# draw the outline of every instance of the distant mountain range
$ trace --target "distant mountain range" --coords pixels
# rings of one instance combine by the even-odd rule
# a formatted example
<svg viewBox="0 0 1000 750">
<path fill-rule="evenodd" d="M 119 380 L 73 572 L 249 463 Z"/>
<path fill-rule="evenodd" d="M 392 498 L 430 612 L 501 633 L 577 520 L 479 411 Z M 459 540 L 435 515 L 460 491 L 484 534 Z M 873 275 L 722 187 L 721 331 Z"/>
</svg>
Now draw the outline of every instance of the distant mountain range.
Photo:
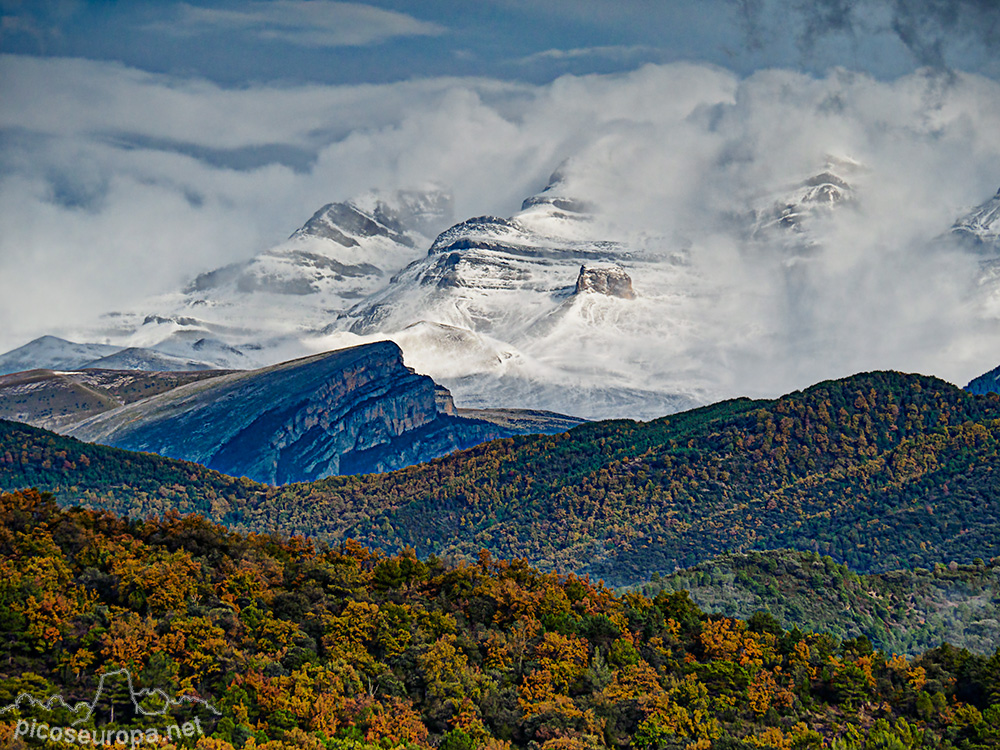
<svg viewBox="0 0 1000 750">
<path fill-rule="evenodd" d="M 474 557 L 484 548 L 507 558 L 523 557 L 544 568 L 588 574 L 618 585 L 638 583 L 723 553 L 786 547 L 828 555 L 862 573 L 1000 556 L 1000 396 L 974 396 L 935 378 L 881 372 L 828 381 L 773 401 L 738 399 L 644 423 L 623 420 L 584 424 L 557 435 L 509 437 L 391 473 L 357 477 L 333 477 L 312 483 L 270 487 L 214 473 L 196 465 L 84 443 L 24 425 L 0 421 L 0 488 L 37 487 L 54 492 L 63 504 L 82 503 L 140 517 L 172 510 L 200 513 L 236 529 L 304 534 L 331 541 L 352 538 L 391 550 L 411 546 L 419 552 Z M 196 391 L 219 378 L 183 386 Z"/>
<path fill-rule="evenodd" d="M 0 416 L 57 430 L 86 440 L 188 460 L 234 475 L 274 484 L 315 479 L 331 475 L 387 471 L 420 462 L 491 439 L 524 433 L 559 431 L 581 421 L 548 413 L 509 410 L 471 411 L 456 409 L 447 390 L 404 366 L 400 349 L 392 342 L 381 342 L 314 356 L 252 371 L 145 372 L 97 369 L 74 371 L 35 370 L 0 377 Z"/>
<path fill-rule="evenodd" d="M 214 365 L 200 359 L 175 356 L 158 350 L 138 347 L 126 347 L 103 344 L 80 344 L 53 336 L 43 336 L 0 356 L 0 375 L 19 373 L 31 370 L 42 370 L 68 371 L 96 369 L 145 371 L 150 372 L 189 371 L 219 369 Z M 199 345 L 196 341 L 195 347 L 206 348 L 208 343 Z"/>
<path fill-rule="evenodd" d="M 95 344 L 77 344 L 47 336 L 0 357 L 0 374 L 40 368 L 59 370 L 89 368 L 158 370 L 253 369 L 330 350 L 391 338 L 402 348 L 407 365 L 448 387 L 461 407 L 545 409 L 590 418 L 627 417 L 649 419 L 716 400 L 724 393 L 742 392 L 733 358 L 761 356 L 773 334 L 762 321 L 717 312 L 732 290 L 725 278 L 692 261 L 692 247 L 709 241 L 693 228 L 684 236 L 650 237 L 621 231 L 599 206 L 577 198 L 589 179 L 571 159 L 511 217 L 484 216 L 453 223 L 453 201 L 442 188 L 374 193 L 322 207 L 285 241 L 245 261 L 202 273 L 180 290 L 104 316 L 101 328 L 82 333 Z M 723 242 L 738 248 L 745 259 L 773 259 L 792 300 L 803 294 L 803 265 L 827 254 L 831 225 L 848 226 L 865 204 L 866 166 L 848 158 L 831 156 L 818 169 L 789 183 L 735 190 L 719 229 Z M 993 259 L 1000 234 L 1000 193 L 928 239 L 984 257 L 977 295 L 991 299 L 1000 271 Z"/>
</svg>

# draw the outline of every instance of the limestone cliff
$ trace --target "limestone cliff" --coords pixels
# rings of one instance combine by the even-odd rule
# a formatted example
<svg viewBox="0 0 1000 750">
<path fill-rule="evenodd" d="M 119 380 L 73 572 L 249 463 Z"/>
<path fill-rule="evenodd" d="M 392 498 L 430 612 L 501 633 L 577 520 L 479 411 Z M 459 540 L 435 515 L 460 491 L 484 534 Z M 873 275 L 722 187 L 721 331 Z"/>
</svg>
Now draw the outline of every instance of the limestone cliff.
<svg viewBox="0 0 1000 750">
<path fill-rule="evenodd" d="M 255 371 L 233 373 L 197 382 L 88 419 L 64 431 L 80 439 L 194 461 L 226 473 L 275 484 L 310 480 L 338 474 L 386 471 L 423 461 L 488 440 L 520 432 L 480 419 L 449 416 L 445 397 L 431 378 L 413 372 L 404 365 L 400 349 L 392 342 L 379 342 L 298 360 Z"/>
<path fill-rule="evenodd" d="M 635 299 L 636 295 L 633 289 L 631 277 L 620 266 L 606 266 L 592 267 L 584 265 L 580 269 L 575 288 L 577 294 L 587 291 L 595 292 L 609 296 L 627 299 Z"/>
</svg>

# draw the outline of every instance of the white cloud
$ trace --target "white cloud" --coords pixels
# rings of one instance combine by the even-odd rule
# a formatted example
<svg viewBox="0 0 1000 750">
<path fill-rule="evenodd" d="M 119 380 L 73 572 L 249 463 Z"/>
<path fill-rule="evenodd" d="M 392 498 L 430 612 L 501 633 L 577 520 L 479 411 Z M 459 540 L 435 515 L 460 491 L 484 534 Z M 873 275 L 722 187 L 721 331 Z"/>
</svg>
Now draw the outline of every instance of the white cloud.
<svg viewBox="0 0 1000 750">
<path fill-rule="evenodd" d="M 284 238 L 321 205 L 374 187 L 397 188 L 435 181 L 453 188 L 458 218 L 489 213 L 509 215 L 568 157 L 567 188 L 601 206 L 615 233 L 664 255 L 686 249 L 709 294 L 687 307 L 702 338 L 688 342 L 684 362 L 701 362 L 723 392 L 770 392 L 873 367 L 919 370 L 962 382 L 995 365 L 1000 331 L 968 304 L 979 259 L 934 241 L 962 211 L 992 195 L 1000 182 L 1000 84 L 972 75 L 946 79 L 920 74 L 886 82 L 840 70 L 820 79 L 780 70 L 765 71 L 743 80 L 720 68 L 685 64 L 646 66 L 628 74 L 561 78 L 544 87 L 457 78 L 378 85 L 223 88 L 209 83 L 151 75 L 111 63 L 8 57 L 0 58 L 0 127 L 6 136 L 0 155 L 0 351 L 39 335 L 68 329 L 71 322 L 174 288 L 196 273 L 251 254 Z M 858 202 L 817 225 L 827 239 L 825 253 L 808 261 L 792 260 L 775 245 L 750 246 L 740 237 L 734 213 L 819 170 L 830 153 L 854 158 L 866 167 L 855 177 Z M 307 169 L 274 162 L 236 168 L 219 159 L 198 158 L 200 148 L 225 153 L 259 145 L 299 149 L 312 155 Z M 653 341 L 642 355 L 661 368 Z M 671 290 L 681 300 L 689 290 Z"/>
<path fill-rule="evenodd" d="M 264 40 L 277 40 L 307 47 L 365 46 L 398 37 L 415 36 L 437 36 L 447 30 L 438 24 L 419 20 L 409 15 L 359 3 L 337 2 L 330 0 L 260 0 L 240 4 L 233 9 L 213 7 L 209 8 L 183 3 L 178 4 L 179 18 L 170 22 L 160 22 L 151 27 L 158 31 L 181 35 L 195 35 L 218 31 L 235 31 L 248 33 Z"/>
<path fill-rule="evenodd" d="M 564 61 L 585 58 L 604 58 L 616 60 L 634 60 L 638 58 L 660 53 L 660 49 L 647 45 L 613 45 L 609 46 L 599 46 L 565 49 L 556 48 L 540 51 L 513 61 L 518 64 L 526 65 L 549 61 Z"/>
</svg>

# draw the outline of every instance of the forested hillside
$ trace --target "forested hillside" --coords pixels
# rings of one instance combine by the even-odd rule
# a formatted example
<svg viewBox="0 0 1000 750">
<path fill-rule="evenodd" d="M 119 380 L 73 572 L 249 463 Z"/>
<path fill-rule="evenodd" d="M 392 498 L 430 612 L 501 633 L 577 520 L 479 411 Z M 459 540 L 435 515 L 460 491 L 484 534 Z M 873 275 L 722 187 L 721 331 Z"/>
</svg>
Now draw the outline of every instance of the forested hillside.
<svg viewBox="0 0 1000 750">
<path fill-rule="evenodd" d="M 270 488 L 206 472 L 197 466 L 91 446 L 8 423 L 0 423 L 0 486 L 8 489 L 35 486 L 52 491 L 62 503 L 106 507 L 120 514 L 143 516 L 169 510 L 198 511 L 235 529 L 305 534 L 332 541 L 352 538 L 393 551 L 411 545 L 418 552 L 475 557 L 482 548 L 507 558 L 524 557 L 543 569 L 589 573 L 616 585 L 643 581 L 725 552 L 787 547 L 827 554 L 858 572 L 881 571 L 1000 556 L 1000 395 L 974 396 L 935 378 L 884 372 L 825 382 L 774 401 L 734 400 L 645 423 L 615 421 L 587 424 L 559 435 L 506 438 L 402 471 Z"/>
<path fill-rule="evenodd" d="M 100 673 L 127 667 L 140 687 L 200 697 L 218 712 L 195 717 L 207 736 L 194 735 L 166 747 L 356 750 L 397 747 L 455 750 L 522 748 L 565 750 L 606 747 L 709 750 L 918 748 L 986 750 L 1000 744 L 1000 651 L 983 657 L 945 645 L 912 659 L 874 652 L 868 642 L 783 630 L 768 615 L 741 620 L 703 614 L 684 593 L 618 596 L 585 578 L 541 573 L 527 564 L 482 555 L 474 562 L 449 563 L 433 556 L 419 560 L 410 550 L 391 557 L 351 542 L 329 547 L 277 536 L 236 534 L 193 515 L 135 522 L 88 510 L 65 510 L 35 492 L 0 494 L 0 630 L 5 652 L 0 664 L 0 707 L 26 692 L 40 701 L 58 693 L 70 704 L 91 699 Z M 46 711 L 25 704 L 0 716 L 3 745 L 15 750 L 47 744 L 12 736 L 19 720 L 69 724 L 68 709 Z M 116 715 L 100 709 L 75 728 L 90 731 L 153 726 L 160 717 L 133 717 L 126 696 Z"/>
<path fill-rule="evenodd" d="M 659 577 L 639 589 L 647 596 L 655 596 L 661 591 L 689 591 L 693 600 L 706 611 L 746 618 L 758 611 L 768 611 L 787 627 L 830 633 L 842 638 L 866 637 L 882 651 L 915 654 L 946 642 L 980 653 L 990 653 L 1000 645 L 1000 557 L 988 562 L 977 558 L 971 564 L 937 563 L 933 567 L 859 575 L 827 556 L 789 550 L 726 554 L 668 576 Z"/>
</svg>

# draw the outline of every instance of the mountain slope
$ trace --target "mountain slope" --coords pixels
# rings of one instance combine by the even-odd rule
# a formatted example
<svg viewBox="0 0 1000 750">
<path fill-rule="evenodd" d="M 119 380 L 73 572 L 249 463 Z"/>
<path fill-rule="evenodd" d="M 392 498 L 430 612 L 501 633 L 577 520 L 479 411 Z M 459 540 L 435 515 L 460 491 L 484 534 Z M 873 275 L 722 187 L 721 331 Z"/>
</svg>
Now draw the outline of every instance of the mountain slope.
<svg viewBox="0 0 1000 750">
<path fill-rule="evenodd" d="M 912 654 L 946 643 L 979 653 L 992 654 L 1000 640 L 1000 557 L 989 563 L 979 560 L 971 564 L 937 564 L 931 569 L 900 570 L 858 576 L 849 569 L 815 553 L 782 550 L 723 555 L 642 586 L 641 591 L 650 598 L 661 592 L 688 591 L 693 601 L 705 611 L 747 619 L 760 610 L 771 614 L 786 627 L 797 627 L 805 631 L 824 632 L 843 638 L 866 637 L 875 647 L 886 652 Z"/>
<path fill-rule="evenodd" d="M 823 384 L 773 402 L 733 401 L 645 424 L 610 422 L 582 426 L 563 435 L 482 446 L 461 457 L 370 479 L 362 494 L 352 484 L 332 479 L 307 488 L 287 488 L 284 502 L 300 502 L 307 495 L 344 519 L 342 533 L 371 539 L 379 528 L 398 544 L 430 545 L 432 550 L 474 554 L 479 546 L 526 557 L 544 566 L 585 571 L 616 582 L 640 580 L 656 570 L 670 570 L 727 550 L 791 546 L 828 553 L 862 571 L 908 566 L 938 559 L 968 560 L 1000 554 L 1000 428 L 995 397 L 975 398 L 937 379 L 891 373 L 875 373 Z"/>
<path fill-rule="evenodd" d="M 225 374 L 226 371 L 168 372 L 149 372 L 134 370 L 87 369 L 82 371 L 33 370 L 0 376 L 0 418 L 28 423 L 39 427 L 61 431 L 87 418 L 172 389 L 184 384 Z"/>
<path fill-rule="evenodd" d="M 251 530 L 275 528 L 335 540 L 351 537 L 393 549 L 410 545 L 420 551 L 474 557 L 484 548 L 506 556 L 524 557 L 545 568 L 589 573 L 617 584 L 636 583 L 727 551 L 788 547 L 828 554 L 862 573 L 1000 555 L 1000 396 L 973 396 L 935 378 L 895 373 L 870 373 L 827 382 L 773 401 L 739 399 L 645 423 L 614 421 L 582 425 L 560 435 L 507 438 L 390 474 L 331 478 L 308 484 L 253 489 L 253 500 L 208 501 L 193 479 L 180 485 L 217 520 Z M 81 450 L 40 434 L 11 431 L 1 444 L 0 482 L 7 488 L 37 484 L 70 501 L 86 489 L 88 502 L 118 510 L 164 511 L 172 504 L 107 478 L 129 476 L 110 455 L 107 468 L 82 471 L 72 455 Z M 76 468 L 60 468 L 69 459 Z"/>
<path fill-rule="evenodd" d="M 330 547 L 299 538 L 236 534 L 191 515 L 141 521 L 80 509 L 63 509 L 32 491 L 0 495 L 1 634 L 6 656 L 0 663 L 0 705 L 19 704 L 0 718 L 0 741 L 12 750 L 39 746 L 15 735 L 15 729 L 74 726 L 92 737 L 139 736 L 157 721 L 187 722 L 205 734 L 196 744 L 220 750 L 255 747 L 279 750 L 349 747 L 355 750 L 489 748 L 713 748 L 717 750 L 772 748 L 995 750 L 1000 737 L 1000 655 L 976 655 L 946 645 L 911 659 L 875 652 L 867 642 L 783 629 L 770 618 L 735 620 L 704 615 L 685 594 L 617 596 L 600 584 L 574 576 L 547 575 L 519 560 L 509 561 L 483 554 L 472 564 L 402 553 L 392 556 L 351 542 Z M 129 704 L 131 682 L 97 704 L 105 674 L 124 668 L 154 695 L 142 717 Z M 169 714 L 147 718 L 157 706 L 182 695 L 209 702 L 167 706 Z M 99 669 L 67 669 L 65 659 L 99 662 Z"/>
<path fill-rule="evenodd" d="M 128 370 L 135 371 L 160 372 L 184 372 L 214 369 L 211 365 L 204 362 L 188 358 L 174 356 L 154 350 L 135 347 L 129 347 L 87 363 L 76 369 Z"/>
<path fill-rule="evenodd" d="M 296 360 L 260 370 L 236 372 L 194 382 L 93 417 L 67 428 L 65 432 L 81 439 L 193 461 L 224 472 L 273 483 L 313 479 L 340 473 L 363 473 L 396 469 L 512 432 L 488 421 L 439 414 L 435 382 L 404 367 L 400 350 L 388 341 Z"/>
</svg>

